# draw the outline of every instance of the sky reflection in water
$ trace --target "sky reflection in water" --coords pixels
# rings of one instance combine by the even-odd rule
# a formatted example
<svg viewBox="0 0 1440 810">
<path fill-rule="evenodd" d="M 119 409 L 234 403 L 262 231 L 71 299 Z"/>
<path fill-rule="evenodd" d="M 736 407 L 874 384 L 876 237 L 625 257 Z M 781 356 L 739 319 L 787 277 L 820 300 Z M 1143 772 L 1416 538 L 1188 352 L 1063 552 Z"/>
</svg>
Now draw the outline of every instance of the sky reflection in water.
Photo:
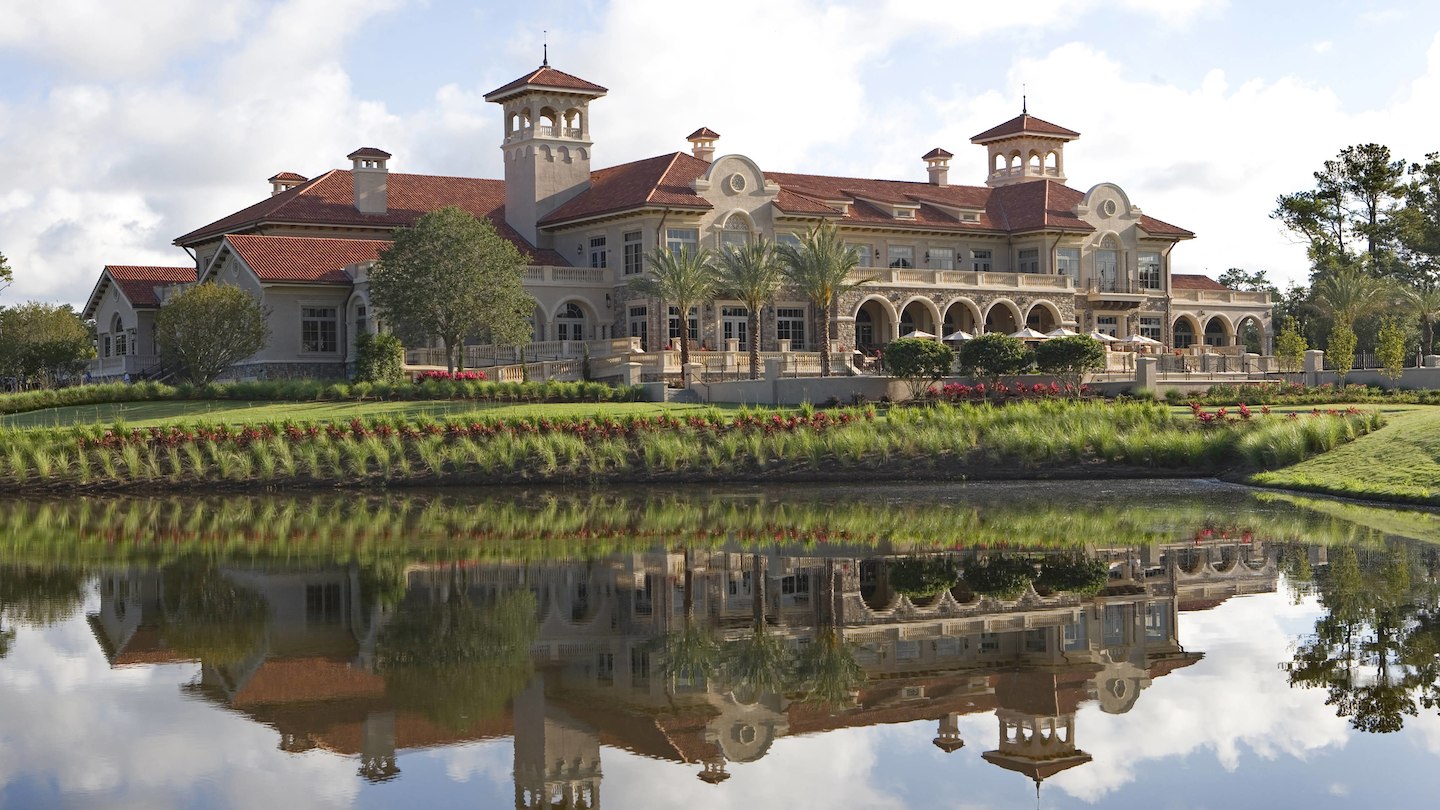
<svg viewBox="0 0 1440 810">
<path fill-rule="evenodd" d="M 1430 547 L 1410 540 L 1376 546 L 1373 514 L 1338 515 L 1334 505 L 1253 500 L 1244 489 L 1168 484 L 1102 494 L 1073 486 L 957 487 L 861 495 L 904 509 L 976 510 L 1014 524 L 1002 503 L 1050 503 L 1059 522 L 1091 502 L 1113 511 L 1127 500 L 1165 501 L 1176 508 L 1131 514 L 1117 534 L 1147 522 L 1168 540 L 1142 552 L 1137 534 L 1109 555 L 1147 591 L 1082 600 L 1055 593 L 991 615 L 995 621 L 1024 616 L 1047 632 L 971 633 L 982 603 L 956 601 L 890 617 L 874 559 L 908 553 L 898 542 L 743 548 L 710 541 L 690 553 L 628 550 L 588 561 L 489 561 L 456 569 L 453 554 L 406 552 L 408 590 L 389 589 L 375 555 L 325 560 L 218 558 L 213 568 L 229 610 L 244 612 L 248 592 L 264 595 L 263 643 L 251 651 L 251 629 L 185 636 L 174 617 L 184 586 L 172 577 L 167 598 L 146 600 L 168 585 L 150 563 L 86 559 L 83 599 L 47 628 L 0 583 L 0 625 L 14 633 L 0 667 L 0 807 L 260 807 L 515 806 L 517 781 L 554 768 L 557 753 L 570 784 L 598 790 L 601 807 L 743 808 L 817 806 L 862 808 L 1035 806 L 1035 783 L 980 756 L 1001 748 L 996 706 L 1012 716 L 1050 706 L 1046 719 L 1073 720 L 1074 747 L 1091 758 L 1045 778 L 1039 801 L 1043 807 L 1300 806 L 1317 808 L 1412 804 L 1440 788 L 1440 713 L 1420 705 L 1398 733 L 1362 733 L 1326 703 L 1326 689 L 1291 687 L 1285 668 L 1338 600 L 1333 591 L 1294 596 L 1282 571 L 1304 552 L 1321 580 L 1345 533 L 1360 541 L 1367 576 L 1390 547 L 1407 549 L 1417 561 L 1406 593 L 1435 604 L 1423 560 Z M 795 642 L 839 626 L 870 676 L 852 706 L 816 708 L 770 696 L 755 702 L 719 699 L 720 682 L 668 690 L 655 636 L 682 634 L 686 613 L 734 641 L 753 631 L 754 550 L 762 552 L 767 627 Z M 1252 555 L 1254 593 L 1228 597 L 1215 579 L 1174 587 L 1167 557 L 1200 548 L 1223 566 L 1226 554 Z M 1140 694 L 1097 701 L 1128 659 L 1107 643 L 1105 603 L 1130 604 L 1148 676 L 1129 684 Z M 6 577 L 65 557 L 32 540 L 0 549 Z M 441 696 L 398 691 L 385 679 L 401 666 L 424 666 Z M 394 637 L 405 616 L 438 617 L 472 636 L 434 636 L 416 623 L 409 648 Z M 530 594 L 532 585 L 550 610 L 497 621 L 504 594 Z M 506 668 L 504 649 L 529 649 L 543 676 Z M 963 747 L 948 754 L 932 743 L 949 712 Z M 1081 642 L 1059 617 L 1086 609 L 1092 633 Z M 429 638 L 447 638 L 445 661 L 418 661 Z M 748 490 L 717 496 L 764 510 Z M 168 571 L 205 555 L 167 556 Z M 178 651 L 166 645 L 166 633 L 193 645 Z M 901 634 L 920 635 L 919 646 L 893 643 Z M 466 659 L 459 647 L 471 642 L 483 657 Z M 1429 517 L 1405 524 L 1430 532 Z M 458 721 L 445 713 L 488 712 Z M 977 565 L 971 548 L 952 553 Z M 1371 666 L 1354 683 L 1373 682 Z"/>
</svg>

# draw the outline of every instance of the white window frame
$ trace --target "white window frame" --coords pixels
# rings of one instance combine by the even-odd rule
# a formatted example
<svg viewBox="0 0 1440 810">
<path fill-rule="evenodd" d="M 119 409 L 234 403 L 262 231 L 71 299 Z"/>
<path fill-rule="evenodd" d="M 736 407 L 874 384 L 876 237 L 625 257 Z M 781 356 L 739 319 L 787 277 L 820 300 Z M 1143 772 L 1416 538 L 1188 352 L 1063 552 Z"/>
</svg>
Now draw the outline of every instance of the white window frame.
<svg viewBox="0 0 1440 810">
<path fill-rule="evenodd" d="M 993 268 L 993 251 L 990 249 L 976 249 L 971 251 L 971 259 L 974 272 L 990 272 Z"/>
<path fill-rule="evenodd" d="M 693 256 L 699 252 L 699 230 L 695 228 L 666 228 L 666 247 L 670 252 L 678 254 L 682 249 L 688 249 L 688 253 Z"/>
<path fill-rule="evenodd" d="M 1040 250 L 1037 248 L 1027 248 L 1018 250 L 1017 255 L 1017 272 L 1029 274 L 1038 274 L 1040 271 Z"/>
<path fill-rule="evenodd" d="M 590 267 L 594 269 L 607 269 L 608 263 L 607 234 L 596 234 L 588 237 Z"/>
<path fill-rule="evenodd" d="M 1160 252 L 1150 251 L 1145 251 L 1137 253 L 1137 266 L 1140 286 L 1147 290 L 1163 290 L 1162 258 Z"/>
<path fill-rule="evenodd" d="M 886 261 L 889 268 L 910 269 L 915 268 L 915 249 L 913 245 L 887 245 Z"/>
<path fill-rule="evenodd" d="M 931 247 L 927 253 L 928 258 L 927 261 L 932 268 L 942 270 L 951 270 L 955 269 L 955 250 L 950 247 Z"/>
<path fill-rule="evenodd" d="M 332 303 L 309 303 L 301 302 L 299 306 L 300 318 L 300 353 L 304 355 L 334 355 L 340 353 L 340 332 L 339 305 Z M 307 344 L 306 328 L 308 323 L 317 323 L 322 332 L 324 324 L 329 323 L 333 329 L 333 344 L 331 348 L 310 348 Z M 328 317 L 306 313 L 310 311 L 323 311 L 327 310 L 332 314 Z M 319 338 L 325 337 L 322 333 Z"/>
<path fill-rule="evenodd" d="M 627 276 L 639 275 L 644 269 L 643 233 L 639 231 L 631 231 L 623 234 L 622 238 L 623 250 L 622 260 L 623 264 L 623 274 Z"/>
</svg>

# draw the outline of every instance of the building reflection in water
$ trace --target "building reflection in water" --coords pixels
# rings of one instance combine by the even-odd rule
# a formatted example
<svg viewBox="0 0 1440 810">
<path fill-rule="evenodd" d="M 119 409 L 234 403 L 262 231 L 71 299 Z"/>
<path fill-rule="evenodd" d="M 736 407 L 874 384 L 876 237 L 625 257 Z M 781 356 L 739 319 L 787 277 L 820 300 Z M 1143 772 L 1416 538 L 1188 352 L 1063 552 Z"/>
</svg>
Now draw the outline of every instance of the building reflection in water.
<svg viewBox="0 0 1440 810">
<path fill-rule="evenodd" d="M 946 752 L 962 750 L 959 717 L 993 712 L 998 736 L 982 758 L 1036 782 L 1091 760 L 1077 740 L 1076 710 L 1091 700 L 1107 713 L 1127 713 L 1154 679 L 1201 659 L 1177 638 L 1177 612 L 1208 609 L 1237 594 L 1275 591 L 1278 579 L 1276 549 L 1258 540 L 1201 537 L 1183 544 L 1090 550 L 1110 571 L 1099 593 L 1037 592 L 1032 585 L 1012 600 L 975 596 L 960 585 L 930 597 L 904 595 L 890 581 L 900 555 L 877 555 L 876 550 L 652 552 L 581 561 L 413 565 L 396 568 L 391 586 L 361 566 L 298 568 L 222 564 L 197 570 L 113 570 L 101 575 L 99 610 L 89 619 L 112 667 L 199 661 L 201 674 L 185 688 L 196 696 L 278 730 L 278 747 L 291 753 L 317 749 L 357 758 L 364 779 L 384 782 L 400 775 L 396 752 L 513 737 L 516 808 L 597 808 L 600 804 L 603 747 L 693 765 L 700 780 L 719 784 L 732 768 L 764 757 L 776 738 L 878 724 L 935 721 L 934 745 Z M 841 699 L 818 702 L 787 668 L 826 638 L 840 639 L 840 653 L 863 671 L 863 681 L 841 685 Z M 737 684 L 724 664 L 768 644 L 790 654 L 751 665 L 788 670 Z M 965 569 L 988 555 L 973 551 L 929 556 Z M 791 683 L 788 689 L 756 689 L 752 683 Z M 688 661 L 682 671 L 665 663 L 666 654 Z M 256 597 L 265 607 L 258 618 L 245 608 Z M 226 625 L 227 611 L 242 616 L 241 629 Z M 1324 565 L 1324 550 L 1316 548 L 1310 563 Z M 428 688 L 399 687 L 409 677 Z"/>
</svg>

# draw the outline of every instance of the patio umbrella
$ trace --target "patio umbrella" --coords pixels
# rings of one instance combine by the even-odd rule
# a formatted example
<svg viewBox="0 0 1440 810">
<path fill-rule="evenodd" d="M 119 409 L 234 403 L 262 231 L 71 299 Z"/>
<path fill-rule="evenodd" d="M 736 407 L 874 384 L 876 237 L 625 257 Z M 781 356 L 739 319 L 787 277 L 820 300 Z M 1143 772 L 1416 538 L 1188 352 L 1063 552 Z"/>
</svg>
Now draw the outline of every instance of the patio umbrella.
<svg viewBox="0 0 1440 810">
<path fill-rule="evenodd" d="M 1104 343 L 1116 342 L 1118 339 L 1110 335 L 1096 331 L 1092 331 L 1088 336 Z"/>
<path fill-rule="evenodd" d="M 1132 334 L 1121 340 L 1119 342 L 1132 345 L 1136 345 L 1153 346 L 1162 345 L 1161 342 L 1139 334 Z"/>
<path fill-rule="evenodd" d="M 1027 327 L 1009 335 L 1012 337 L 1024 340 L 1044 340 L 1048 339 L 1047 335 L 1029 327 Z"/>
<path fill-rule="evenodd" d="M 904 338 L 936 339 L 939 336 L 922 330 L 914 330 L 902 336 Z"/>
<path fill-rule="evenodd" d="M 1045 334 L 1046 336 L 1052 338 L 1079 336 L 1079 333 L 1064 327 L 1060 327 Z"/>
<path fill-rule="evenodd" d="M 958 330 L 947 335 L 942 339 L 945 341 L 965 341 L 973 339 L 975 336 L 962 330 Z"/>
</svg>

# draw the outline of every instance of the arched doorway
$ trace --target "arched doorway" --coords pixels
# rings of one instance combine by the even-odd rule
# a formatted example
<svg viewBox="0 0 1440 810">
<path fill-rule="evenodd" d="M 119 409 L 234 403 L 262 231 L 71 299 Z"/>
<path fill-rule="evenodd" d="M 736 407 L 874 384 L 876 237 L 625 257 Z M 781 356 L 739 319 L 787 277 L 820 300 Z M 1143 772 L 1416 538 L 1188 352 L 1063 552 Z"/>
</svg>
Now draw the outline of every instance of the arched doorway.
<svg viewBox="0 0 1440 810">
<path fill-rule="evenodd" d="M 556 314 L 556 339 L 562 341 L 568 340 L 581 341 L 585 340 L 587 324 L 584 310 L 575 302 L 569 302 L 561 307 Z"/>
<path fill-rule="evenodd" d="M 1005 334 L 1011 334 L 1020 330 L 1018 314 L 1008 302 L 995 302 L 986 313 L 985 326 L 985 333 L 997 332 Z"/>
<path fill-rule="evenodd" d="M 917 330 L 935 334 L 936 328 L 933 315 L 928 307 L 919 301 L 912 301 L 904 307 L 900 315 L 899 332 L 901 336 Z"/>
<path fill-rule="evenodd" d="M 1043 333 L 1048 333 L 1059 327 L 1059 319 L 1057 313 L 1044 303 L 1037 303 L 1031 307 L 1026 318 L 1027 327 Z"/>
<path fill-rule="evenodd" d="M 856 326 L 856 345 L 862 352 L 879 348 L 889 341 L 892 333 L 891 318 L 884 305 L 879 301 L 872 299 L 863 303 L 856 312 L 855 320 Z"/>
<path fill-rule="evenodd" d="M 1232 345 L 1233 343 L 1229 326 L 1224 319 L 1219 316 L 1212 316 L 1206 323 L 1204 334 L 1204 343 L 1208 346 L 1220 347 Z"/>
<path fill-rule="evenodd" d="M 1248 353 L 1257 354 L 1266 354 L 1266 338 L 1263 325 L 1256 316 L 1245 316 L 1236 327 L 1238 342 L 1243 345 Z"/>
<path fill-rule="evenodd" d="M 963 300 L 952 302 L 945 310 L 942 329 L 942 337 L 961 330 L 974 336 L 977 330 L 977 313 L 973 303 Z"/>
<path fill-rule="evenodd" d="M 1195 326 L 1189 318 L 1182 317 L 1177 319 L 1173 325 L 1173 346 L 1177 349 L 1185 349 L 1195 344 L 1196 340 Z"/>
</svg>

